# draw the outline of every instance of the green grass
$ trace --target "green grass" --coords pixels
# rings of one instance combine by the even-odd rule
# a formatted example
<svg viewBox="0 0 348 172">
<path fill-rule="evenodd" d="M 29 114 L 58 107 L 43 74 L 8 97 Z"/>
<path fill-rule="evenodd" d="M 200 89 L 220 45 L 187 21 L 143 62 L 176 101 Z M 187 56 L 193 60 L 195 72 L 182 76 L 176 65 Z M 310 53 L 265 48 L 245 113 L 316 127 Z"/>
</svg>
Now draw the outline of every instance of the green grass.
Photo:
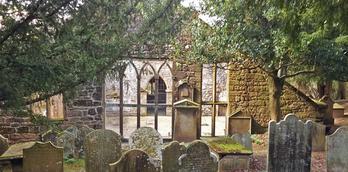
<svg viewBox="0 0 348 172">
<path fill-rule="evenodd" d="M 212 149 L 218 153 L 220 152 L 229 153 L 244 153 L 248 154 L 253 152 L 242 145 L 237 143 L 232 139 L 228 137 L 215 137 L 217 138 L 212 138 L 206 139 L 206 140 L 208 144 L 211 148 Z"/>
<path fill-rule="evenodd" d="M 64 172 L 85 172 L 84 165 L 85 167 L 85 164 L 84 159 L 66 159 L 64 162 Z"/>
</svg>

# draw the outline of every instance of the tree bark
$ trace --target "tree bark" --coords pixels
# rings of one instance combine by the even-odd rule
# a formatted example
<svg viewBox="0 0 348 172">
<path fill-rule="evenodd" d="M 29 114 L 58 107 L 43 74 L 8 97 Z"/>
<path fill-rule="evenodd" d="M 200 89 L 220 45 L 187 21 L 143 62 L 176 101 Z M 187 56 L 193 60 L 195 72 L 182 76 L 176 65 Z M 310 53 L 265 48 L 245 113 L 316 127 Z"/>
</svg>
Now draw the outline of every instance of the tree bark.
<svg viewBox="0 0 348 172">
<path fill-rule="evenodd" d="M 341 99 L 346 99 L 346 90 L 345 83 L 343 82 L 338 82 L 338 87 L 336 100 L 337 98 L 338 100 Z"/>
<path fill-rule="evenodd" d="M 281 110 L 281 103 L 280 99 L 281 97 L 284 84 L 284 79 L 282 79 L 278 77 L 270 77 L 269 82 L 269 109 L 271 120 L 280 121 L 282 115 Z"/>
</svg>

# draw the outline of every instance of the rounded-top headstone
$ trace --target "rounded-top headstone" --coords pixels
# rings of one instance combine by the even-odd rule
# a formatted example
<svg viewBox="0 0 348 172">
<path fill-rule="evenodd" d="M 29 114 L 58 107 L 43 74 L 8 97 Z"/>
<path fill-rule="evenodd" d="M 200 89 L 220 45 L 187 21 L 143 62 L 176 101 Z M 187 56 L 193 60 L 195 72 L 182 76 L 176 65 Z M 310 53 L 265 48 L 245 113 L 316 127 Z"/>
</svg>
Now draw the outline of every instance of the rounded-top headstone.
<svg viewBox="0 0 348 172">
<path fill-rule="evenodd" d="M 134 149 L 129 151 L 128 151 L 122 156 L 120 160 L 114 163 L 110 164 L 110 172 L 159 172 L 161 168 L 157 168 L 151 160 L 151 158 L 144 152 L 140 150 Z"/>
<path fill-rule="evenodd" d="M 141 127 L 133 132 L 130 137 L 129 140 L 129 145 L 131 149 L 138 149 L 142 150 L 147 153 L 150 157 L 157 158 L 161 159 L 161 150 L 163 143 L 163 139 L 159 132 L 152 128 L 148 127 Z"/>
<path fill-rule="evenodd" d="M 184 145 L 178 144 L 180 143 L 176 141 L 172 141 L 162 149 L 162 164 L 163 172 L 177 172 L 179 167 L 179 165 L 178 160 L 180 156 L 186 153 L 186 148 Z"/>
<path fill-rule="evenodd" d="M 25 149 L 23 149 L 23 171 L 28 172 L 63 172 L 63 149 L 59 147 L 54 146 L 51 142 L 41 143 L 43 142 L 36 142 L 32 147 Z"/>
<path fill-rule="evenodd" d="M 119 160 L 122 154 L 121 149 L 121 136 L 113 131 L 111 130 L 95 130 L 87 135 L 84 146 L 85 148 L 85 162 L 86 172 L 109 172 L 109 164 L 115 162 Z"/>
<path fill-rule="evenodd" d="M 327 143 L 327 171 L 330 172 L 340 172 L 347 171 L 348 167 L 347 158 L 348 154 L 347 149 L 348 151 L 348 144 L 347 146 L 348 138 L 348 126 L 343 126 L 345 127 L 340 127 L 331 135 L 327 136 L 326 145 Z"/>
<path fill-rule="evenodd" d="M 187 146 L 187 150 L 186 153 L 179 157 L 179 172 L 216 172 L 218 169 L 218 164 L 217 157 L 210 152 L 208 145 L 201 141 L 195 141 L 193 142 Z"/>
</svg>

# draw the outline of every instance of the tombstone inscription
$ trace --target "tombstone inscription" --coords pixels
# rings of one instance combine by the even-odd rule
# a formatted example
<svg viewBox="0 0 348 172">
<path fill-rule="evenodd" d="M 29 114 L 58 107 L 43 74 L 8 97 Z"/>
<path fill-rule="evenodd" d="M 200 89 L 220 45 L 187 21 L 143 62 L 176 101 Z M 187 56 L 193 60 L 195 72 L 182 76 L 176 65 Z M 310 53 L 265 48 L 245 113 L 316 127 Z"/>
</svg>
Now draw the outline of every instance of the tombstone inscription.
<svg viewBox="0 0 348 172">
<path fill-rule="evenodd" d="M 109 170 L 109 164 L 118 161 L 121 156 L 121 136 L 114 132 L 115 131 L 107 130 L 95 130 L 87 135 L 84 146 L 85 148 L 85 162 L 86 172 L 108 172 Z"/>
<path fill-rule="evenodd" d="M 23 150 L 23 171 L 28 172 L 63 172 L 63 149 L 58 147 L 56 147 L 50 142 L 43 143 L 41 142 L 37 142 L 31 147 Z"/>
<path fill-rule="evenodd" d="M 274 121 L 269 121 L 269 137 L 268 158 L 268 162 L 267 166 L 269 172 L 278 172 L 280 171 L 285 172 L 309 172 L 311 165 L 311 150 L 312 144 L 311 129 L 313 125 L 313 121 L 308 121 L 305 123 L 299 120 L 299 118 L 293 114 L 288 114 L 285 118 L 278 123 Z"/>
</svg>

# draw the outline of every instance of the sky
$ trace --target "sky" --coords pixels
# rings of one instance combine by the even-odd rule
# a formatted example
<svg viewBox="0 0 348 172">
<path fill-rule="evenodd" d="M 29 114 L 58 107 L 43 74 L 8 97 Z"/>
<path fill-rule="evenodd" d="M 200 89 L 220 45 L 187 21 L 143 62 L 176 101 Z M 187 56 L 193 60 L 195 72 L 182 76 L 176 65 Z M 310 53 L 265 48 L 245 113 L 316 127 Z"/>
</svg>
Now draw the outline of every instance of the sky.
<svg viewBox="0 0 348 172">
<path fill-rule="evenodd" d="M 202 0 L 182 0 L 181 3 L 184 7 L 191 8 L 192 8 L 198 11 L 201 11 L 201 4 Z M 209 16 L 211 15 L 201 13 L 200 15 L 199 13 L 199 18 L 208 24 L 212 26 L 213 25 L 219 20 L 219 17 L 215 16 Z"/>
</svg>

